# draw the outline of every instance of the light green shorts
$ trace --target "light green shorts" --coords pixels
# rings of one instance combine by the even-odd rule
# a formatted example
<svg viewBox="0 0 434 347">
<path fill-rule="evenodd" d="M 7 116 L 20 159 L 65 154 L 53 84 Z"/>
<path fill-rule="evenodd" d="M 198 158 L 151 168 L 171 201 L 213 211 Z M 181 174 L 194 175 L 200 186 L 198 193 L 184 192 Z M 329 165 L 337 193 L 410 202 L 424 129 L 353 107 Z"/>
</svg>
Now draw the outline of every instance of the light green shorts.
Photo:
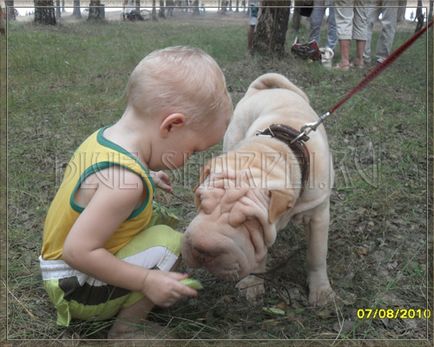
<svg viewBox="0 0 434 347">
<path fill-rule="evenodd" d="M 68 326 L 72 318 L 87 320 L 102 320 L 114 317 L 121 309 L 129 306 L 140 300 L 144 295 L 139 292 L 134 292 L 107 284 L 69 267 L 63 260 L 45 260 L 40 257 L 40 264 L 45 288 L 57 311 L 57 325 Z M 178 232 L 166 225 L 154 225 L 137 234 L 129 243 L 115 254 L 116 257 L 129 263 L 152 269 L 158 269 L 164 271 L 171 271 L 181 252 L 181 245 L 182 233 Z M 152 220 L 160 223 L 161 218 Z"/>
</svg>

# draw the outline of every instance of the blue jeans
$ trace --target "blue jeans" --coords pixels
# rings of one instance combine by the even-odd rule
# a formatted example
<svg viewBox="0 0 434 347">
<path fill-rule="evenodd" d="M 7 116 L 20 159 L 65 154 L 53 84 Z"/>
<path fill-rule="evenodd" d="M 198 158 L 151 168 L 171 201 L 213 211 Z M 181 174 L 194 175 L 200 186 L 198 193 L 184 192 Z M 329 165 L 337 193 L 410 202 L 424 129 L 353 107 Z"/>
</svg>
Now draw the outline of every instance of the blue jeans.
<svg viewBox="0 0 434 347">
<path fill-rule="evenodd" d="M 329 14 L 327 22 L 328 26 L 327 33 L 327 46 L 333 50 L 335 48 L 337 41 L 336 27 L 335 16 L 335 12 L 332 0 L 322 0 L 314 2 L 314 7 L 310 17 L 311 26 L 311 30 L 310 34 L 309 41 L 314 40 L 319 44 L 320 36 L 321 25 L 324 17 L 326 8 L 329 7 Z"/>
</svg>

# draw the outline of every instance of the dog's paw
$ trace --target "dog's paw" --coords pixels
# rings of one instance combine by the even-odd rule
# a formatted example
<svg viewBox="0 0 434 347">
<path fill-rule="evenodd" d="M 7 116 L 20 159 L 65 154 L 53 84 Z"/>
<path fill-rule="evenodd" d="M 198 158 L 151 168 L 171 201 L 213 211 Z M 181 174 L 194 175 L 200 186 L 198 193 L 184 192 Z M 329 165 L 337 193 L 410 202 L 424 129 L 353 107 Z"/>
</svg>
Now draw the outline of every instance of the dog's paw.
<svg viewBox="0 0 434 347">
<path fill-rule="evenodd" d="M 310 288 L 309 293 L 309 304 L 313 306 L 321 306 L 325 305 L 329 303 L 333 300 L 335 296 L 334 292 L 329 284 L 325 285 L 313 288 Z"/>
<path fill-rule="evenodd" d="M 238 288 L 241 294 L 241 295 L 245 296 L 247 300 L 251 303 L 255 304 L 261 302 L 263 298 L 264 292 L 265 294 L 264 280 L 253 275 L 249 275 L 237 283 L 236 288 Z"/>
</svg>

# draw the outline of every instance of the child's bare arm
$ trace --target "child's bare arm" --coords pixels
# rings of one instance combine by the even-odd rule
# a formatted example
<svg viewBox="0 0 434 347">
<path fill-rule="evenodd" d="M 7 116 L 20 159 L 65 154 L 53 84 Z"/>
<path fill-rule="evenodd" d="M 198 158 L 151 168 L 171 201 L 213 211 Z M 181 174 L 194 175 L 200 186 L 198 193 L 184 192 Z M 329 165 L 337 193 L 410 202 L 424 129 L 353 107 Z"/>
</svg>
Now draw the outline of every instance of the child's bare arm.
<svg viewBox="0 0 434 347">
<path fill-rule="evenodd" d="M 104 174 L 104 183 L 100 182 L 96 191 L 89 203 L 74 224 L 65 241 L 63 253 L 63 258 L 70 266 L 101 280 L 107 283 L 134 291 L 144 292 L 155 304 L 165 306 L 184 296 L 196 296 L 197 292 L 179 283 L 179 279 L 187 277 L 181 274 L 155 271 L 130 264 L 118 259 L 103 247 L 110 237 L 122 222 L 125 221 L 141 200 L 143 192 L 143 184 L 140 177 L 128 171 L 116 168 L 107 171 L 109 179 Z M 127 182 L 129 189 L 125 187 Z M 137 186 L 133 190 L 131 186 Z M 107 182 L 113 183 L 108 186 Z"/>
</svg>

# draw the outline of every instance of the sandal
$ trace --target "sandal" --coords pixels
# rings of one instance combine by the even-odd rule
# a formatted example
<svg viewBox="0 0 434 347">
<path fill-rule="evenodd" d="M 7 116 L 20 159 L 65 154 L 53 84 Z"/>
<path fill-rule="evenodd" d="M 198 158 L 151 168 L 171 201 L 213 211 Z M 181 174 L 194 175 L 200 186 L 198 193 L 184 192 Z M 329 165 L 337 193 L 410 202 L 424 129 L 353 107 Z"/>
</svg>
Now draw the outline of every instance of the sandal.
<svg viewBox="0 0 434 347">
<path fill-rule="evenodd" d="M 349 71 L 350 67 L 352 67 L 352 64 L 348 63 L 350 64 L 342 64 L 340 63 L 336 65 L 335 64 L 334 69 L 342 71 Z"/>
<path fill-rule="evenodd" d="M 353 62 L 353 66 L 358 68 L 360 69 L 364 69 L 365 67 L 365 65 L 363 59 L 359 61 L 359 60 L 356 59 L 354 63 Z"/>
</svg>

